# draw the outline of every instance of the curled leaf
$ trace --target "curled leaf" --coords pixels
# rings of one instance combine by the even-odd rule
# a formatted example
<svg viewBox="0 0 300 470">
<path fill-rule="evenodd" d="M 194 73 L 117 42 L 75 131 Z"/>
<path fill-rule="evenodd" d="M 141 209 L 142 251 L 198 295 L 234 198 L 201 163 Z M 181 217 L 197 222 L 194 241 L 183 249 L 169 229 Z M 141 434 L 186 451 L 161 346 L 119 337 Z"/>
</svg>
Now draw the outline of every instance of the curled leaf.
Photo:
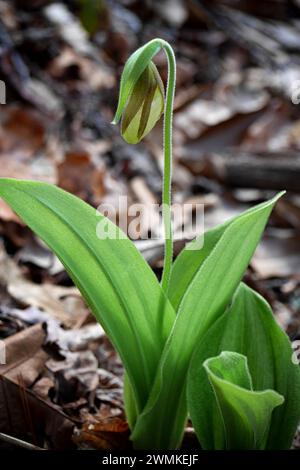
<svg viewBox="0 0 300 470">
<path fill-rule="evenodd" d="M 224 427 L 225 437 L 225 445 L 227 449 L 262 449 L 265 447 L 271 422 L 273 409 L 281 405 L 284 401 L 284 397 L 273 390 L 253 391 L 251 375 L 249 371 L 246 357 L 236 352 L 222 352 L 219 356 L 208 359 L 203 364 L 214 392 L 215 397 Z"/>
<path fill-rule="evenodd" d="M 247 357 L 247 362 L 251 376 L 254 390 L 259 391 L 270 389 L 283 396 L 285 400 L 283 404 L 275 409 L 273 413 L 267 439 L 264 445 L 265 449 L 289 449 L 300 418 L 299 392 L 300 388 L 300 370 L 298 365 L 293 364 L 291 344 L 287 336 L 277 324 L 270 307 L 262 297 L 242 282 L 234 296 L 232 303 L 223 315 L 219 318 L 202 338 L 195 350 L 190 364 L 187 385 L 187 395 L 189 412 L 196 432 L 203 449 L 226 449 L 226 441 L 222 418 L 220 414 L 214 394 L 205 369 L 203 365 L 207 359 L 217 356 L 223 351 L 233 351 Z"/>
</svg>

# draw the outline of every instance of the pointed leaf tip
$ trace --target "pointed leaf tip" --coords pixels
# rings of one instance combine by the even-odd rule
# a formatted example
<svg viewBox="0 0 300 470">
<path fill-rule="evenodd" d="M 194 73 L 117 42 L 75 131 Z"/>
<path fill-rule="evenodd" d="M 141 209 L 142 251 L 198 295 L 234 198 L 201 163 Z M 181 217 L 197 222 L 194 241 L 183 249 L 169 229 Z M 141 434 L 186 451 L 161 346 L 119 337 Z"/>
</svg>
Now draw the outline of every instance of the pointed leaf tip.
<svg viewBox="0 0 300 470">
<path fill-rule="evenodd" d="M 214 392 L 215 398 L 218 404 L 218 410 L 222 417 L 222 422 L 224 425 L 226 449 L 264 449 L 265 447 L 271 422 L 272 413 L 275 408 L 283 404 L 284 400 L 283 396 L 273 390 L 254 391 L 252 387 L 252 381 L 248 366 L 248 362 L 246 357 L 238 353 L 225 351 L 218 356 L 206 360 L 203 365 L 205 369 Z"/>
</svg>

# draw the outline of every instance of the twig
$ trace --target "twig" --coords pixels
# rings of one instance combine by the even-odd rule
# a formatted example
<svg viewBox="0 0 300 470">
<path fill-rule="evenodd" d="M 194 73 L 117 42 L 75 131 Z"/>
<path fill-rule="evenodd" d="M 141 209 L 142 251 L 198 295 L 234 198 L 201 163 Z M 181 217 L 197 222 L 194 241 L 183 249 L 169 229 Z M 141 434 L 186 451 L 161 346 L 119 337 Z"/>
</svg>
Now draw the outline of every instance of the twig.
<svg viewBox="0 0 300 470">
<path fill-rule="evenodd" d="M 29 443 L 14 437 L 8 435 L 3 433 L 0 433 L 0 440 L 1 440 L 10 444 L 16 445 L 16 446 L 24 448 L 28 450 L 46 450 L 40 447 Z"/>
</svg>

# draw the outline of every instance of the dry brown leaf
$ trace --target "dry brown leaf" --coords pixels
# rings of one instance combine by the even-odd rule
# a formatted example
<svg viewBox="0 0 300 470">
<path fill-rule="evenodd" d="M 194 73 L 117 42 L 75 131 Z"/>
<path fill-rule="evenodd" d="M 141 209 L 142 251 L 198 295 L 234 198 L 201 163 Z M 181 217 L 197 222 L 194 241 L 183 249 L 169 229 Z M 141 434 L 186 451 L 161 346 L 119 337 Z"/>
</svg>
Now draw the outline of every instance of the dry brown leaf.
<svg viewBox="0 0 300 470">
<path fill-rule="evenodd" d="M 15 157 L 17 155 L 24 160 L 32 155 L 41 148 L 45 141 L 45 130 L 41 122 L 41 117 L 25 108 L 14 106 L 8 106 L 6 109 L 4 121 L 2 121 L 0 147 L 1 152 L 14 152 Z"/>
<path fill-rule="evenodd" d="M 31 386 L 42 371 L 48 356 L 41 348 L 45 338 L 45 334 L 42 328 L 41 324 L 37 324 L 5 339 L 4 342 L 6 353 L 6 365 L 0 365 L 0 376 L 4 376 L 15 383 L 19 383 L 20 376 L 25 386 Z"/>
<path fill-rule="evenodd" d="M 96 167 L 88 153 L 86 152 L 73 151 L 66 154 L 63 162 L 58 165 L 58 185 L 65 190 L 70 192 L 87 201 L 99 203 L 105 192 L 104 180 L 105 176 L 105 168 Z"/>
<path fill-rule="evenodd" d="M 36 380 L 42 372 L 48 356 L 41 348 L 46 336 L 40 323 L 18 333 L 4 340 L 6 352 L 6 364 L 0 366 L 0 431 L 44 447 L 46 440 L 54 447 L 73 447 L 70 439 L 73 426 L 73 422 L 64 416 L 62 412 L 50 403 L 43 401 L 29 388 Z"/>
<path fill-rule="evenodd" d="M 63 413 L 59 408 L 52 404 L 41 399 L 32 391 L 16 384 L 5 377 L 0 377 L 0 432 L 5 433 L 43 447 L 58 449 L 69 449 L 74 447 L 71 438 L 74 425 L 74 422 Z"/>
<path fill-rule="evenodd" d="M 84 86 L 96 91 L 105 88 L 112 88 L 115 84 L 115 80 L 114 76 L 110 74 L 96 63 L 88 58 L 78 54 L 75 50 L 67 46 L 65 46 L 60 52 L 60 54 L 50 63 L 49 70 L 50 74 L 54 77 L 60 79 L 66 78 L 68 74 L 68 70 L 72 70 L 74 76 L 74 70 L 76 67 L 78 86 L 82 88 Z"/>
<path fill-rule="evenodd" d="M 256 251 L 252 260 L 251 264 L 259 279 L 265 279 L 275 277 L 285 277 L 299 274 L 300 270 L 300 247 L 299 236 L 285 236 L 281 238 L 280 236 L 273 232 L 273 237 L 271 234 L 263 239 Z"/>
<path fill-rule="evenodd" d="M 74 442 L 81 448 L 104 450 L 113 449 L 126 449 L 131 447 L 129 439 L 129 435 L 130 433 L 127 422 L 118 417 L 112 417 L 101 420 L 101 422 L 88 422 L 83 425 L 82 429 L 77 430 L 73 438 Z"/>
<path fill-rule="evenodd" d="M 58 286 L 46 283 L 42 284 L 36 284 L 25 279 L 20 269 L 14 261 L 6 253 L 0 244 L 0 284 L 6 287 L 7 291 L 12 297 L 26 306 L 33 306 L 41 309 L 50 314 L 57 320 L 70 327 L 76 324 L 83 315 L 86 316 L 86 310 L 78 290 L 74 287 L 68 287 Z M 76 299 L 82 307 L 76 311 L 71 304 L 71 308 L 66 308 L 67 304 L 62 299 L 68 299 L 71 297 Z"/>
<path fill-rule="evenodd" d="M 1 159 L 0 174 L 1 177 L 10 177 L 42 180 L 52 183 L 56 183 L 56 178 L 54 164 L 45 154 L 42 150 L 45 148 L 46 140 L 46 133 L 45 129 L 46 123 L 42 115 L 21 106 L 16 106 L 6 105 L 2 112 L 0 123 L 0 155 Z M 38 155 L 38 159 L 32 158 Z"/>
</svg>

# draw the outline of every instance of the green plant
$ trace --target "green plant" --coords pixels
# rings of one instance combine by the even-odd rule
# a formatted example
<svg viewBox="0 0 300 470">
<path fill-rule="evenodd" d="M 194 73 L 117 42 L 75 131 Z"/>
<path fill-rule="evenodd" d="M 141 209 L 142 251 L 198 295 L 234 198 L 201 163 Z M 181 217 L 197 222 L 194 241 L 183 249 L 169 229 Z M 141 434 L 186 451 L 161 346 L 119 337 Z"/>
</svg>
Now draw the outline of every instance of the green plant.
<svg viewBox="0 0 300 470">
<path fill-rule="evenodd" d="M 165 255 L 163 276 L 161 285 L 131 241 L 105 217 L 100 215 L 102 226 L 117 237 L 100 239 L 95 236 L 99 220 L 94 209 L 79 199 L 54 186 L 42 183 L 10 179 L 0 179 L 0 194 L 20 216 L 57 254 L 98 320 L 103 326 L 119 354 L 126 370 L 124 391 L 126 412 L 131 431 L 131 438 L 136 448 L 174 449 L 180 446 L 189 409 L 201 445 L 206 448 L 289 448 L 300 414 L 299 390 L 300 380 L 299 368 L 291 362 L 292 351 L 288 339 L 276 324 L 266 302 L 240 282 L 260 238 L 273 207 L 282 193 L 205 233 L 203 249 L 197 249 L 199 240 L 192 241 L 180 254 L 172 266 L 172 237 L 170 205 L 172 122 L 172 112 L 175 82 L 175 59 L 171 46 L 161 39 L 155 39 L 136 51 L 126 63 L 121 82 L 119 102 L 114 122 L 122 118 L 122 133 L 128 141 L 137 142 L 153 127 L 164 109 L 164 143 L 165 165 L 163 188 L 165 240 Z M 160 49 L 165 49 L 170 67 L 165 101 L 162 85 L 152 59 Z"/>
<path fill-rule="evenodd" d="M 167 42 L 161 39 L 154 39 L 136 51 L 127 61 L 121 79 L 118 107 L 112 124 L 117 124 L 122 115 L 122 135 L 128 143 L 137 143 L 152 129 L 164 110 L 164 171 L 162 196 L 164 229 L 165 233 L 165 248 L 164 265 L 162 277 L 162 289 L 167 292 L 169 284 L 173 252 L 171 217 L 171 184 L 172 162 L 172 120 L 176 78 L 176 63 L 173 50 Z M 162 48 L 165 52 L 168 60 L 168 79 L 165 104 L 163 106 L 163 85 L 152 59 Z M 129 125 L 131 126 L 130 137 L 126 132 Z"/>
<path fill-rule="evenodd" d="M 244 449 L 289 449 L 299 418 L 299 399 L 300 381 L 299 366 L 294 364 L 291 359 L 291 348 L 288 338 L 275 321 L 271 310 L 265 299 L 241 282 L 234 296 L 232 303 L 210 329 L 196 349 L 190 364 L 187 392 L 190 413 L 199 439 L 205 449 Z M 228 360 L 228 354 L 238 354 L 241 369 L 234 375 L 230 355 Z M 212 370 L 212 361 L 216 361 L 217 369 Z M 218 370 L 223 374 L 220 382 Z M 201 406 L 204 400 L 206 406 Z M 271 413 L 273 406 L 275 410 Z"/>
</svg>

